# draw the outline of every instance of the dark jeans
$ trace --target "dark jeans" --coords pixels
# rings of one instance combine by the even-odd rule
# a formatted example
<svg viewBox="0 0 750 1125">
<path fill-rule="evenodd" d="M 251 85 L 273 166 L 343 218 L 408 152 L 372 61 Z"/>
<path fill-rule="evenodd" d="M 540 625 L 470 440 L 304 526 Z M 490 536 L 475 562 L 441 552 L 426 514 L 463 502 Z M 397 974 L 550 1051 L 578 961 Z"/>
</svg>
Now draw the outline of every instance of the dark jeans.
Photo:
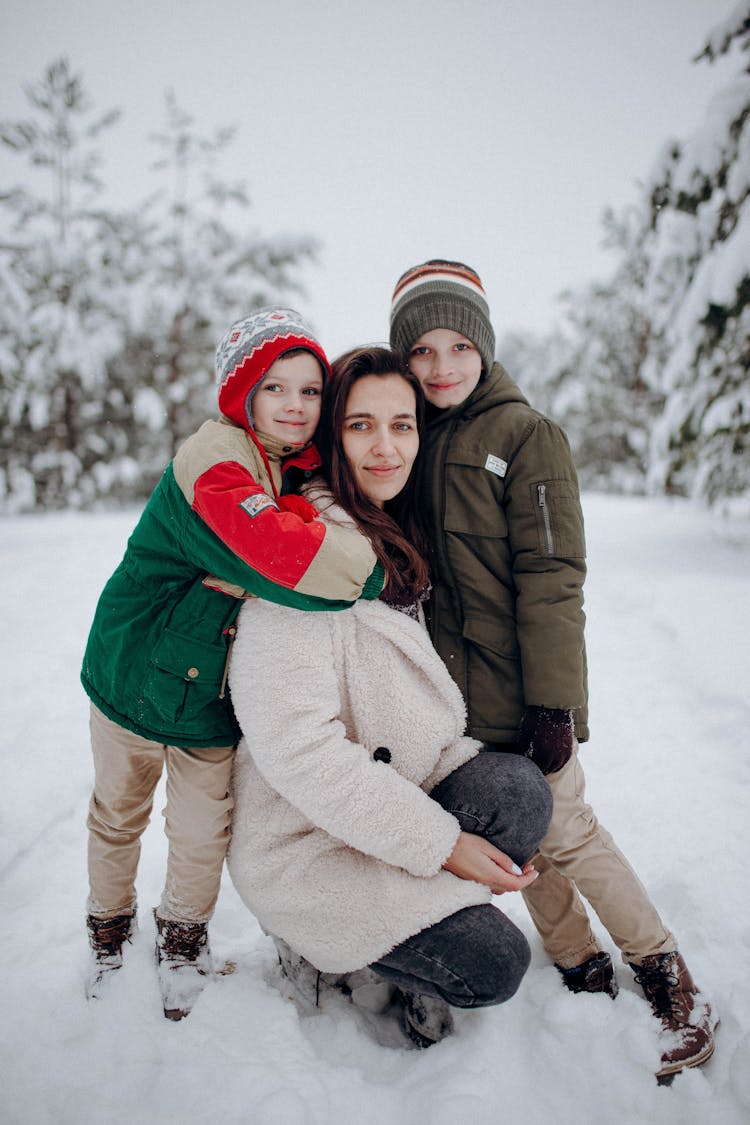
<svg viewBox="0 0 750 1125">
<path fill-rule="evenodd" d="M 408 990 L 438 997 L 459 1008 L 479 1007 L 504 1002 L 515 993 L 529 964 L 530 951 L 523 933 L 499 910 L 489 904 L 467 907 L 414 935 L 371 966 L 379 974 Z M 552 796 L 548 784 L 536 766 L 524 757 L 485 751 L 453 772 L 431 792 L 431 797 L 456 816 L 463 830 L 483 837 L 510 856 L 520 867 L 531 858 L 546 832 L 552 813 Z"/>
</svg>

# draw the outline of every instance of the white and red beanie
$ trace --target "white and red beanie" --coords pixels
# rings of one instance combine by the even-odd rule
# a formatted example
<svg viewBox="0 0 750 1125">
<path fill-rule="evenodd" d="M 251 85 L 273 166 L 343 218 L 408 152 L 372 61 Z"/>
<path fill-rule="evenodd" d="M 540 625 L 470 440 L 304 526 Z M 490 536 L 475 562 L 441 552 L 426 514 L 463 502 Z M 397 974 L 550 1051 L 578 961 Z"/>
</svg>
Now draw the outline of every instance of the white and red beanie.
<svg viewBox="0 0 750 1125">
<path fill-rule="evenodd" d="M 221 413 L 243 429 L 252 428 L 251 398 L 253 393 L 276 359 L 292 349 L 301 348 L 311 352 L 321 364 L 324 381 L 330 374 L 330 365 L 323 349 L 313 335 L 309 327 L 295 310 L 273 306 L 259 309 L 233 324 L 221 341 L 216 352 L 215 368 L 218 387 L 218 402 Z"/>
<path fill-rule="evenodd" d="M 490 320 L 489 307 L 482 283 L 477 273 L 467 265 L 459 262 L 435 259 L 413 267 L 404 272 L 397 282 L 392 299 L 390 326 L 390 342 L 393 349 L 406 360 L 415 341 L 425 333 L 438 328 L 450 329 L 463 335 L 476 346 L 481 356 L 485 373 L 489 371 L 494 361 L 495 335 Z"/>
</svg>

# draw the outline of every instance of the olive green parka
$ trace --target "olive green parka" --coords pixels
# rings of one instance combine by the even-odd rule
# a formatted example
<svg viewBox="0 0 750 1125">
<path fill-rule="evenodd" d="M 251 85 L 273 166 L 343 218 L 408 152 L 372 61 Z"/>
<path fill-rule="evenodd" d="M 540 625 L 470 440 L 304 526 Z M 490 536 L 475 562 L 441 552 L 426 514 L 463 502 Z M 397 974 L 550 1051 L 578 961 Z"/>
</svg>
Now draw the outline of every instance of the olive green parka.
<svg viewBox="0 0 750 1125">
<path fill-rule="evenodd" d="M 533 409 L 503 367 L 497 362 L 461 405 L 433 413 L 425 432 L 423 498 L 433 552 L 434 585 L 429 614 L 433 642 L 467 701 L 470 734 L 480 740 L 508 743 L 516 741 L 522 712 L 528 704 L 573 710 L 579 741 L 587 739 L 587 685 L 582 588 L 586 572 L 584 532 L 577 477 L 567 439 L 560 427 Z"/>
</svg>

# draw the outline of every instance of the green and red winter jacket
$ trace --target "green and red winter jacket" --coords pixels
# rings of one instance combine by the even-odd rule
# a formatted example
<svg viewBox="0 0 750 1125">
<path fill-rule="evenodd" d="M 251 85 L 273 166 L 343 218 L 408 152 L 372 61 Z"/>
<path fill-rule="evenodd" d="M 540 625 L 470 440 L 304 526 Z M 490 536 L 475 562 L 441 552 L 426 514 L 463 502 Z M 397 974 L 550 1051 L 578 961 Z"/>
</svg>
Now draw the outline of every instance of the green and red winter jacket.
<svg viewBox="0 0 750 1125">
<path fill-rule="evenodd" d="M 352 527 L 333 527 L 316 518 L 315 508 L 290 491 L 312 475 L 321 462 L 314 446 L 295 454 L 291 447 L 255 435 L 224 418 L 207 422 L 183 444 L 161 478 L 127 544 L 124 557 L 100 595 L 80 674 L 83 686 L 93 703 L 114 722 L 152 741 L 181 746 L 231 745 L 237 738 L 236 724 L 224 684 L 235 620 L 244 596 L 257 596 L 304 611 L 347 608 L 359 597 L 375 599 L 383 588 L 383 572 L 367 539 Z"/>
</svg>

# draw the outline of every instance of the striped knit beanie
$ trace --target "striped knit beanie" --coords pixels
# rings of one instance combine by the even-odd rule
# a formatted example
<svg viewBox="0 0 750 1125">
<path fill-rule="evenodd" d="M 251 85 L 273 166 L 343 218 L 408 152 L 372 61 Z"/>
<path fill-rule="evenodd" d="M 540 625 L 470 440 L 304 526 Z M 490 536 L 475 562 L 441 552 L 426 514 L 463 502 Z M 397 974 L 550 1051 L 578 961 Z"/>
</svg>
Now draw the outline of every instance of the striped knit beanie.
<svg viewBox="0 0 750 1125">
<path fill-rule="evenodd" d="M 390 339 L 391 347 L 405 359 L 416 340 L 425 333 L 438 328 L 450 329 L 463 335 L 476 346 L 481 356 L 485 373 L 489 371 L 494 361 L 495 335 L 490 321 L 488 304 L 481 280 L 475 271 L 463 263 L 443 260 L 431 260 L 407 270 L 398 280 L 392 299 Z"/>
<path fill-rule="evenodd" d="M 292 309 L 272 306 L 259 309 L 233 324 L 221 341 L 217 349 L 215 362 L 219 407 L 222 414 L 244 429 L 253 427 L 251 406 L 253 394 L 274 361 L 290 350 L 300 348 L 310 351 L 321 363 L 324 380 L 330 375 L 330 367 L 324 351 L 301 316 Z"/>
</svg>

